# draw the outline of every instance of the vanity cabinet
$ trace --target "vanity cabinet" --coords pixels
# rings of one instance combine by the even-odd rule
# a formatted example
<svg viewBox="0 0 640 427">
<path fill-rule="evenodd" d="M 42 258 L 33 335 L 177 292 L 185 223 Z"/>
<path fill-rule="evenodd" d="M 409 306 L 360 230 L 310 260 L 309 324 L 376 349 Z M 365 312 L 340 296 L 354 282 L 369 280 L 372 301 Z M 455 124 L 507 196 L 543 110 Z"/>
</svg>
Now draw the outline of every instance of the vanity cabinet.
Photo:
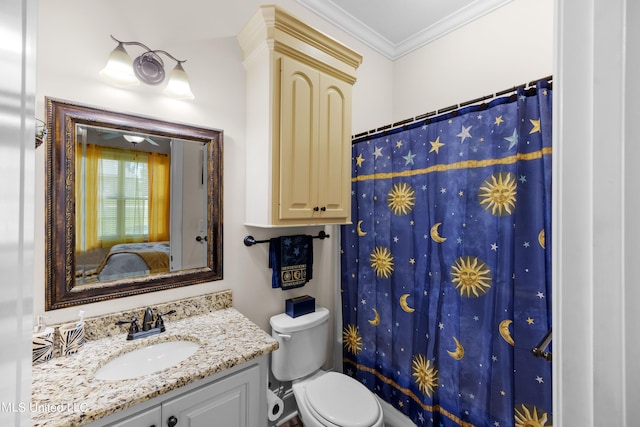
<svg viewBox="0 0 640 427">
<path fill-rule="evenodd" d="M 122 420 L 107 424 L 108 427 L 151 427 L 153 426 L 158 427 L 162 426 L 162 407 L 160 405 L 147 409 L 148 410 L 138 412 Z"/>
<path fill-rule="evenodd" d="M 178 389 L 164 396 L 158 397 L 91 424 L 92 427 L 102 426 L 109 427 L 171 427 L 204 426 L 247 427 L 266 426 L 267 418 L 265 397 L 267 384 L 261 383 L 262 371 L 260 364 L 252 364 L 235 372 L 213 380 L 206 379 L 192 387 L 186 386 L 187 391 Z"/>
<path fill-rule="evenodd" d="M 355 71 L 363 59 L 360 55 L 300 21 L 276 5 L 262 6 L 237 37 L 244 53 L 244 65 L 247 72 L 246 191 L 246 225 L 267 227 L 305 225 L 344 224 L 350 222 L 351 178 L 351 130 L 352 87 L 355 82 Z"/>
<path fill-rule="evenodd" d="M 258 404 L 259 398 L 257 394 L 259 389 L 259 369 L 255 366 L 239 373 L 201 388 L 172 399 L 162 404 L 162 415 L 167 427 L 178 427 L 215 425 L 233 427 L 250 427 L 259 425 L 258 419 L 260 414 Z M 173 419 L 177 423 L 173 424 Z"/>
<path fill-rule="evenodd" d="M 161 406 L 159 405 L 146 410 L 141 411 L 122 420 L 111 423 L 106 426 L 110 427 L 158 427 L 162 426 L 162 415 Z"/>
</svg>

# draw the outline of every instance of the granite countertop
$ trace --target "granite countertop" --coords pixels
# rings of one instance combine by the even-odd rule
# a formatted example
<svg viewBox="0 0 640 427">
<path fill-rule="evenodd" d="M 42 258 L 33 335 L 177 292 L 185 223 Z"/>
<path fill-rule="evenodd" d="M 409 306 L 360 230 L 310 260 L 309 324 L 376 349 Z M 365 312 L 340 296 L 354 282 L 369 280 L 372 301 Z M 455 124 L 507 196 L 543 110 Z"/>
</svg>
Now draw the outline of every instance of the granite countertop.
<svg viewBox="0 0 640 427">
<path fill-rule="evenodd" d="M 65 427 L 79 426 L 104 417 L 191 383 L 277 350 L 278 342 L 234 308 L 226 308 L 172 322 L 170 318 L 165 318 L 166 332 L 151 337 L 127 341 L 125 333 L 86 342 L 82 349 L 75 355 L 54 358 L 47 362 L 32 367 L 32 393 L 31 412 L 32 426 Z M 201 344 L 196 353 L 177 365 L 158 372 L 132 379 L 113 381 L 99 380 L 93 375 L 99 368 L 121 354 L 153 343 L 178 340 L 190 340 Z"/>
</svg>

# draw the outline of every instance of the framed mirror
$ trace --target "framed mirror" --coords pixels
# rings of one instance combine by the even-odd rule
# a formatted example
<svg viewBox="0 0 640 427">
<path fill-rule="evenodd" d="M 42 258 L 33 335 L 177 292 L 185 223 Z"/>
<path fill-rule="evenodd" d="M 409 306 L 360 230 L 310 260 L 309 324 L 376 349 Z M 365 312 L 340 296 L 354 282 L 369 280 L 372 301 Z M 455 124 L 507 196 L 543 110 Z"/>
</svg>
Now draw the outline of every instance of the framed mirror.
<svg viewBox="0 0 640 427">
<path fill-rule="evenodd" d="M 47 97 L 46 190 L 46 311 L 110 299 L 222 279 L 222 196 L 223 174 L 222 151 L 223 131 L 169 122 L 153 118 L 117 112 Z"/>
</svg>

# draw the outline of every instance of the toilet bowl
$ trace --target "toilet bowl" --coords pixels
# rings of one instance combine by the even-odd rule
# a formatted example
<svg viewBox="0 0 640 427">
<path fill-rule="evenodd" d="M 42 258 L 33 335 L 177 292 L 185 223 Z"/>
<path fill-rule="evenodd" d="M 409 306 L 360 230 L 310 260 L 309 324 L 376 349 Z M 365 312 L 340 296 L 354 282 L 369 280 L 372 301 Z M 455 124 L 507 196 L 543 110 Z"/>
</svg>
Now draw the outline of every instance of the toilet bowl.
<svg viewBox="0 0 640 427">
<path fill-rule="evenodd" d="M 379 402 L 369 390 L 357 381 L 341 373 L 320 371 L 310 377 L 302 380 L 294 381 L 293 386 L 293 391 L 304 426 L 315 427 L 383 427 L 383 413 Z"/>
<path fill-rule="evenodd" d="M 271 317 L 272 336 L 278 341 L 279 347 L 271 356 L 271 366 L 274 377 L 281 381 L 291 381 L 294 395 L 304 425 L 310 427 L 380 427 L 384 426 L 382 408 L 375 396 L 366 387 L 356 380 L 341 373 L 320 370 L 326 359 L 329 311 L 325 308 L 317 306 L 315 312 L 294 318 L 284 313 Z"/>
</svg>

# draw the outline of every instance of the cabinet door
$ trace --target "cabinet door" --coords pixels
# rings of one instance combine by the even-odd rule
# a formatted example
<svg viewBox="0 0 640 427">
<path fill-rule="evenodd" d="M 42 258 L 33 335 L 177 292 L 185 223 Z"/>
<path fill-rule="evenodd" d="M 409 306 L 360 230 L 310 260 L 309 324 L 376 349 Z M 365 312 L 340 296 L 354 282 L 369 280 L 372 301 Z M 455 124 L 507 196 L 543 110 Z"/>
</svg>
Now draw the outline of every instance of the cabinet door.
<svg viewBox="0 0 640 427">
<path fill-rule="evenodd" d="M 251 427 L 262 425 L 260 418 L 259 388 L 260 382 L 260 370 L 258 366 L 253 366 L 249 368 L 198 389 L 186 393 L 162 404 L 163 427 L 169 426 L 182 427 L 203 427 L 207 426 L 226 427 Z"/>
<path fill-rule="evenodd" d="M 317 161 L 318 167 L 318 200 L 320 207 L 320 217 L 326 219 L 349 218 L 351 201 L 351 122 L 351 86 L 344 81 L 322 74 L 320 78 L 319 140 Z"/>
<path fill-rule="evenodd" d="M 161 406 L 159 405 L 146 410 L 142 411 L 119 421 L 107 425 L 106 427 L 162 427 Z"/>
<path fill-rule="evenodd" d="M 319 104 L 319 71 L 288 57 L 281 57 L 280 124 L 279 158 L 280 162 L 279 199 L 279 219 L 291 219 L 310 218 L 319 212 L 317 177 L 317 156 Z"/>
</svg>

